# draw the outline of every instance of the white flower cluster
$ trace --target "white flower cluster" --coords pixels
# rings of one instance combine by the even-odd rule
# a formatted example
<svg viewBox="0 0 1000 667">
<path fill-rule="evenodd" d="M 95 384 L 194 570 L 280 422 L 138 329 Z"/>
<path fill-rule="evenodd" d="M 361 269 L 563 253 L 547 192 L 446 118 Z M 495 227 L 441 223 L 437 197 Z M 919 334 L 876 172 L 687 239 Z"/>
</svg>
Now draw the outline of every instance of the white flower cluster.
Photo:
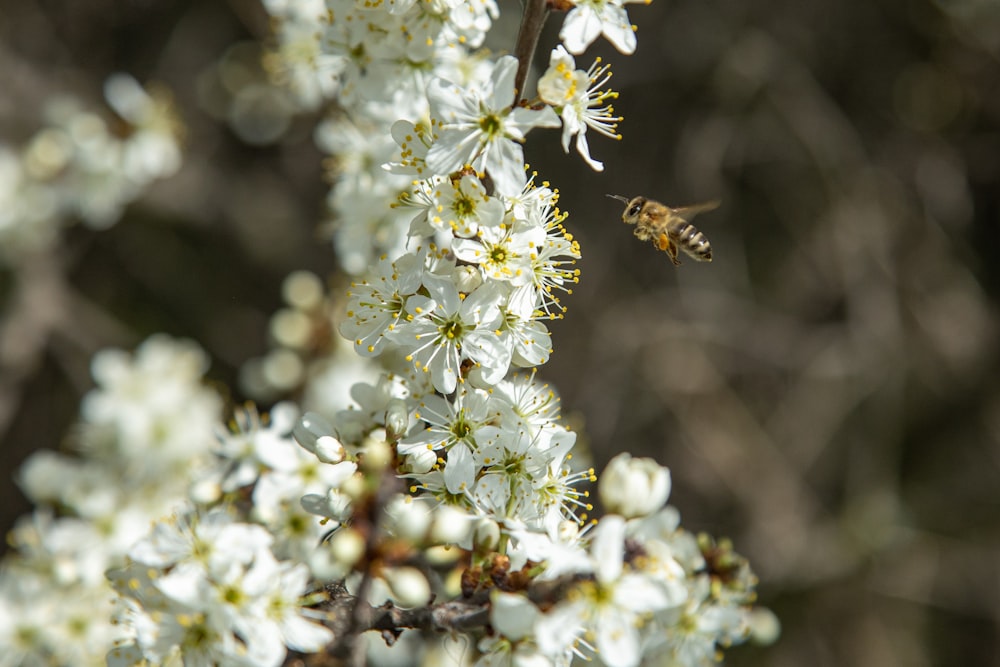
<svg viewBox="0 0 1000 667">
<path fill-rule="evenodd" d="M 326 99 L 335 99 L 339 110 L 317 129 L 316 141 L 331 157 L 328 164 L 332 186 L 328 199 L 336 250 L 343 269 L 352 274 L 363 274 L 382 253 L 394 259 L 404 252 L 408 217 L 390 206 L 400 195 L 425 200 L 423 189 L 435 190 L 437 183 L 411 184 L 412 175 L 447 175 L 468 165 L 478 173 L 489 172 L 496 194 L 515 198 L 526 183 L 521 143 L 530 127 L 555 127 L 561 123 L 553 108 L 561 112 L 566 149 L 571 136 L 577 136 L 577 149 L 595 170 L 602 166 L 591 158 L 585 136 L 587 127 L 612 138 L 618 119 L 604 102 L 615 93 L 598 90 L 610 76 L 606 66 L 574 73 L 587 79 L 583 87 L 561 88 L 559 99 L 546 98 L 541 87 L 539 109 L 514 104 L 516 59 L 506 57 L 494 63 L 486 53 L 469 51 L 480 46 L 499 10 L 493 0 L 357 0 L 271 0 L 264 3 L 276 23 L 277 48 L 266 61 L 277 80 L 286 82 L 296 93 L 301 107 L 313 108 Z M 621 49 L 629 53 L 636 39 L 619 0 L 606 3 L 582 3 L 568 14 L 562 37 L 572 52 L 579 53 L 603 31 Z M 389 161 L 397 163 L 391 174 L 381 167 Z M 401 157 L 397 142 L 404 145 Z"/>
<path fill-rule="evenodd" d="M 103 612 L 112 593 L 104 574 L 108 568 L 122 565 L 129 546 L 148 532 L 150 523 L 186 500 L 192 472 L 209 463 L 214 431 L 222 404 L 217 395 L 200 384 L 208 357 L 192 343 L 156 336 L 146 341 L 133 356 L 114 349 L 95 356 L 92 370 L 98 385 L 84 400 L 82 420 L 73 434 L 78 456 L 37 452 L 21 467 L 19 485 L 38 507 L 33 514 L 21 520 L 8 538 L 15 551 L 0 569 L 0 663 L 13 665 L 24 664 L 96 665 L 104 662 L 105 654 L 124 633 Z"/>
<path fill-rule="evenodd" d="M 276 21 L 277 48 L 268 63 L 278 77 L 284 80 L 307 106 L 318 106 L 323 100 L 335 97 L 347 108 L 356 104 L 400 102 L 409 97 L 422 95 L 426 72 L 449 51 L 458 52 L 467 47 L 478 48 L 499 12 L 495 0 L 312 0 L 264 0 L 265 7 Z M 391 81 L 404 87 L 397 90 L 385 88 L 384 81 Z"/>
<path fill-rule="evenodd" d="M 97 229 L 109 227 L 119 219 L 125 206 L 142 194 L 153 181 L 172 175 L 181 165 L 180 128 L 169 97 L 163 90 L 146 91 L 130 76 L 118 73 L 105 83 L 105 97 L 126 128 L 125 133 L 111 127 L 100 115 L 81 109 L 76 99 L 61 99 L 52 101 L 46 110 L 49 126 L 41 130 L 20 150 L 0 144 L 0 261 L 11 262 L 26 252 L 49 245 L 62 228 L 77 220 Z"/>
<path fill-rule="evenodd" d="M 184 457 L 185 463 L 173 477 L 183 482 L 183 491 L 172 503 L 161 506 L 157 517 L 171 507 L 178 508 L 171 518 L 156 523 L 152 533 L 134 544 L 135 534 L 130 537 L 125 566 L 108 569 L 108 576 L 122 599 L 114 617 L 119 630 L 113 649 L 107 644 L 108 665 L 132 665 L 144 661 L 160 664 L 178 658 L 207 664 L 280 666 L 289 649 L 304 652 L 318 651 L 333 638 L 329 630 L 306 618 L 304 607 L 324 600 L 324 595 L 311 590 L 311 565 L 317 569 L 317 550 L 334 525 L 309 510 L 310 500 L 357 478 L 357 463 L 345 460 L 346 449 L 331 438 L 308 450 L 297 445 L 290 434 L 300 418 L 297 407 L 283 402 L 263 420 L 252 406 L 238 411 L 227 429 L 216 428 L 216 415 L 188 424 L 184 442 L 168 439 L 162 443 L 163 458 L 151 461 L 150 475 L 172 471 L 169 459 Z M 173 399 L 194 394 L 190 390 L 152 381 L 154 377 L 167 378 L 173 372 L 186 377 L 192 366 L 183 357 L 144 352 L 164 342 L 157 338 L 145 344 L 137 365 L 129 365 L 120 352 L 105 352 L 95 362 L 95 378 L 115 377 L 113 386 L 89 395 L 83 411 L 93 419 L 107 411 L 121 413 L 115 424 L 147 423 L 135 413 L 171 409 Z M 121 564 L 121 556 L 105 566 Z"/>
<path fill-rule="evenodd" d="M 397 151 L 388 128 L 399 118 L 417 119 L 427 115 L 426 83 L 432 76 L 447 73 L 450 78 L 460 78 L 462 70 L 473 69 L 475 60 L 469 57 L 465 47 L 479 47 L 498 12 L 495 1 L 419 0 L 360 1 L 348 0 L 270 0 L 264 4 L 276 22 L 277 48 L 266 61 L 277 80 L 286 81 L 304 107 L 313 107 L 333 98 L 344 112 L 332 116 L 317 129 L 317 144 L 333 155 L 329 167 L 333 184 L 328 200 L 337 253 L 342 267 L 351 274 L 362 274 L 382 252 L 396 256 L 404 249 L 405 221 L 389 206 L 409 185 L 409 178 L 387 173 L 381 167 Z"/>
<path fill-rule="evenodd" d="M 290 434 L 300 415 L 294 405 L 279 404 L 264 421 L 253 408 L 240 409 L 227 429 L 219 426 L 221 399 L 201 383 L 208 359 L 196 345 L 158 335 L 149 339 L 133 354 L 106 349 L 94 357 L 91 371 L 98 386 L 85 397 L 74 435 L 75 456 L 44 452 L 33 455 L 21 468 L 20 485 L 38 509 L 20 522 L 8 537 L 14 550 L 0 572 L 0 664 L 104 665 L 138 663 L 142 657 L 158 663 L 180 656 L 223 664 L 280 666 L 287 649 L 317 650 L 330 640 L 329 631 L 300 617 L 301 606 L 315 601 L 306 595 L 310 562 L 332 525 L 304 508 L 302 499 L 343 485 L 358 470 L 355 462 L 345 461 L 343 448 L 321 459 L 297 445 Z M 111 583 L 123 598 L 114 617 L 100 612 L 114 596 Z M 173 517 L 149 530 L 151 523 L 173 512 Z"/>
<path fill-rule="evenodd" d="M 563 216 L 554 208 L 555 195 L 548 187 L 530 188 L 517 204 L 510 199 L 483 195 L 478 177 L 466 174 L 457 182 L 442 181 L 429 197 L 455 197 L 455 204 L 446 212 L 441 204 L 422 207 L 411 227 L 430 227 L 443 247 L 430 240 L 394 262 L 384 259 L 375 267 L 374 276 L 353 286 L 342 333 L 354 342 L 359 355 L 378 356 L 389 346 L 400 351 L 418 370 L 428 373 L 434 388 L 445 395 L 454 392 L 464 364 L 469 364 L 487 386 L 501 381 L 511 366 L 532 367 L 546 362 L 551 351 L 550 335 L 542 320 L 563 315 L 557 292 L 577 282 L 577 271 L 571 267 L 579 255 L 578 245 L 559 223 Z M 463 238 L 472 229 L 473 238 Z"/>
<path fill-rule="evenodd" d="M 553 350 L 545 320 L 564 316 L 560 295 L 577 283 L 580 248 L 564 227 L 556 190 L 529 174 L 521 146 L 531 128 L 562 126 L 564 149 L 571 139 L 592 167 L 585 129 L 616 137 L 604 65 L 576 71 L 573 57 L 602 32 L 624 52 L 634 49 L 634 34 L 619 0 L 577 3 L 570 11 L 535 101 L 520 101 L 517 58 L 473 53 L 498 12 L 493 0 L 267 0 L 280 34 L 272 65 L 297 85 L 305 105 L 334 96 L 341 105 L 316 134 L 332 157 L 331 206 L 343 220 L 335 238 L 346 271 L 365 275 L 352 285 L 339 329 L 359 356 L 382 368 L 375 379 L 342 365 L 336 373 L 308 373 L 304 361 L 289 380 L 317 413 L 280 403 L 264 418 L 252 406 L 238 411 L 228 429 L 213 429 L 219 401 L 198 384 L 206 362 L 198 349 L 156 337 L 131 358 L 119 352 L 100 354 L 92 369 L 100 387 L 84 401 L 83 450 L 97 466 L 44 455 L 28 465 L 23 479 L 33 500 L 70 511 L 64 519 L 36 513 L 37 528 L 19 528 L 14 543 L 21 553 L 39 552 L 38 566 L 16 559 L 0 581 L 0 654 L 28 664 L 96 664 L 95 652 L 107 652 L 108 665 L 181 664 L 279 667 L 294 652 L 358 656 L 358 634 L 378 628 L 388 640 L 411 628 L 467 634 L 477 642 L 476 665 L 568 665 L 578 656 L 616 667 L 633 667 L 646 660 L 690 667 L 715 664 L 719 649 L 747 638 L 756 580 L 731 545 L 682 531 L 677 511 L 669 507 L 670 473 L 653 461 L 621 455 L 610 464 L 599 488 L 607 516 L 592 521 L 587 485 L 597 478 L 572 460 L 577 436 L 560 422 L 558 395 L 535 374 Z M 317 280 L 299 274 L 285 286 L 287 307 L 272 322 L 275 342 L 304 359 L 315 332 L 330 323 L 330 304 Z M 100 576 L 106 569 L 118 598 L 114 622 L 94 623 L 83 654 L 69 618 L 56 631 L 43 625 L 44 604 L 27 610 L 28 600 L 62 601 L 60 595 L 38 592 L 58 580 L 88 605 L 109 587 Z M 146 535 L 140 525 L 173 510 Z M 347 386 L 352 405 L 341 408 Z"/>
<path fill-rule="evenodd" d="M 433 594 L 443 600 L 457 593 L 437 587 L 398 553 L 374 568 L 361 557 L 381 541 L 408 536 L 410 546 L 433 547 L 420 516 L 429 500 L 455 513 L 454 524 L 463 526 L 451 543 L 475 554 L 461 581 L 466 600 L 493 589 L 490 615 L 496 632 L 480 642 L 480 664 L 568 664 L 574 655 L 593 656 L 612 666 L 631 666 L 654 654 L 681 665 L 711 664 L 719 647 L 746 639 L 755 581 L 741 558 L 681 531 L 676 510 L 662 509 L 669 491 L 669 473 L 650 461 L 619 461 L 602 493 L 611 514 L 591 529 L 580 530 L 591 507 L 578 485 L 595 479 L 591 470 L 573 472 L 570 461 L 576 436 L 560 424 L 555 393 L 529 373 L 511 373 L 546 363 L 552 343 L 544 321 L 564 314 L 558 294 L 576 283 L 579 248 L 564 226 L 555 191 L 529 177 L 521 146 L 531 128 L 562 126 L 564 150 L 575 136 L 577 150 L 595 170 L 585 135 L 587 128 L 617 139 L 608 68 L 598 61 L 588 70 L 577 70 L 573 57 L 603 32 L 621 51 L 633 51 L 636 39 L 620 2 L 580 3 L 570 11 L 535 100 L 519 104 L 516 58 L 470 55 L 457 45 L 442 2 L 390 3 L 368 2 L 348 8 L 330 3 L 333 26 L 354 36 L 315 41 L 318 52 L 337 58 L 339 114 L 322 127 L 317 139 L 332 155 L 331 207 L 342 220 L 336 242 L 348 269 L 368 274 L 352 286 L 341 332 L 361 356 L 378 360 L 390 372 L 375 384 L 356 386 L 357 408 L 334 415 L 331 422 L 309 414 L 296 436 L 301 445 L 337 466 L 342 452 L 365 468 L 378 442 L 394 445 L 394 470 L 410 479 L 409 494 L 394 493 L 380 504 L 393 508 L 372 527 L 358 512 L 377 501 L 353 478 L 302 501 L 308 510 L 341 526 L 313 562 L 316 576 L 344 578 L 353 592 L 361 579 L 369 582 L 368 602 L 408 606 Z M 434 23 L 437 33 L 404 61 L 380 41 L 402 15 Z"/>
<path fill-rule="evenodd" d="M 631 667 L 641 663 L 708 667 L 718 664 L 718 648 L 745 640 L 751 631 L 748 607 L 753 601 L 756 581 L 743 559 L 732 553 L 727 544 L 720 549 L 705 538 L 697 538 L 679 528 L 679 513 L 669 506 L 629 520 L 614 514 L 605 515 L 584 540 L 569 531 L 558 548 L 529 536 L 528 558 L 550 564 L 538 580 L 547 581 L 559 575 L 571 583 L 557 602 L 538 606 L 524 595 L 493 591 L 490 621 L 497 633 L 480 641 L 481 665 L 512 664 L 569 664 L 573 657 L 596 658 L 610 667 Z M 656 465 L 648 460 L 631 462 L 647 468 Z M 624 474 L 615 481 L 635 481 L 632 474 Z M 656 467 L 664 477 L 667 469 Z"/>
<path fill-rule="evenodd" d="M 274 540 L 270 550 L 280 557 L 307 561 L 329 528 L 303 508 L 301 500 L 306 494 L 325 493 L 327 489 L 341 484 L 356 471 L 356 464 L 342 461 L 345 453 L 341 447 L 335 459 L 320 457 L 297 446 L 291 434 L 299 416 L 298 408 L 289 403 L 281 403 L 271 411 L 265 422 L 252 406 L 239 411 L 227 430 L 217 431 L 218 446 L 214 449 L 219 463 L 205 469 L 191 495 L 191 499 L 207 505 L 229 502 L 247 495 L 250 504 L 239 508 L 246 519 L 266 527 Z M 324 465 L 330 461 L 339 465 Z"/>
<path fill-rule="evenodd" d="M 577 436 L 558 423 L 558 403 L 551 389 L 539 383 L 531 376 L 514 376 L 489 391 L 462 386 L 450 401 L 437 396 L 426 396 L 413 416 L 424 424 L 401 440 L 398 449 L 415 484 L 414 488 L 504 526 L 530 526 L 533 530 L 555 532 L 566 519 L 577 523 L 590 507 L 584 494 L 573 485 L 595 480 L 592 469 L 571 474 L 568 463 Z"/>
<path fill-rule="evenodd" d="M 332 632 L 304 616 L 303 605 L 312 602 L 306 596 L 309 584 L 309 568 L 301 562 L 277 560 L 272 552 L 273 535 L 261 526 L 238 522 L 223 510 L 187 513 L 156 524 L 151 534 L 129 549 L 129 566 L 109 573 L 114 587 L 122 596 L 117 616 L 135 634 L 131 641 L 119 644 L 108 654 L 108 666 L 128 666 L 142 663 L 165 664 L 182 656 L 185 664 L 224 665 L 281 665 L 289 648 L 305 652 L 318 651 L 332 639 Z"/>
</svg>

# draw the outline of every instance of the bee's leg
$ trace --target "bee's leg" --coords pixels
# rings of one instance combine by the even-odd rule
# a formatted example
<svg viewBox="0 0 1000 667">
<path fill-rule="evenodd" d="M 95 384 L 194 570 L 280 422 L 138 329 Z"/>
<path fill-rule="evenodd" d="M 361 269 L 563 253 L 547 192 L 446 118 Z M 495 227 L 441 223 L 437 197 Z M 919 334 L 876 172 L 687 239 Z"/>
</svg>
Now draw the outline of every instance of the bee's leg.
<svg viewBox="0 0 1000 667">
<path fill-rule="evenodd" d="M 667 234 L 663 233 L 653 241 L 657 248 L 667 253 L 671 261 L 675 266 L 679 266 L 681 262 L 677 259 L 678 253 L 677 246 L 670 240 Z"/>
</svg>

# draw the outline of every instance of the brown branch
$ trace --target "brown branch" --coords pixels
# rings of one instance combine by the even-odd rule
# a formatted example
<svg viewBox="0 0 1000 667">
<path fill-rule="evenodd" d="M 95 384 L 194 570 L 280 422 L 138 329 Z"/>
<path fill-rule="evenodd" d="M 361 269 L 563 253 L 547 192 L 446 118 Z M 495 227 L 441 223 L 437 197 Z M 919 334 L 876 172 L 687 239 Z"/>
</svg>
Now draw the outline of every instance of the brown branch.
<svg viewBox="0 0 1000 667">
<path fill-rule="evenodd" d="M 515 80 L 515 106 L 523 97 L 524 87 L 542 29 L 549 13 L 548 0 L 526 0 L 526 5 L 516 42 L 514 54 L 518 61 L 518 67 Z"/>
<path fill-rule="evenodd" d="M 406 628 L 438 633 L 471 632 L 485 629 L 489 625 L 490 595 L 493 590 L 522 590 L 536 606 L 546 607 L 566 597 L 568 590 L 582 580 L 593 579 L 588 575 L 568 575 L 555 580 L 540 582 L 532 581 L 530 587 L 525 585 L 523 569 L 512 574 L 492 577 L 492 582 L 458 599 L 413 609 L 398 608 L 389 602 L 377 607 L 370 605 L 361 596 L 350 594 L 342 583 L 330 584 L 326 590 L 328 600 L 317 609 L 325 614 L 324 625 L 333 632 L 335 639 L 325 650 L 329 657 L 344 660 L 351 664 L 357 659 L 359 648 L 358 635 L 377 629 L 388 645 L 392 645 Z"/>
<path fill-rule="evenodd" d="M 359 597 L 347 594 L 342 586 L 327 590 L 332 597 L 324 609 L 327 613 L 326 626 L 333 631 L 336 638 L 325 652 L 332 657 L 351 660 L 356 659 L 357 637 L 362 633 L 372 630 L 380 630 L 384 640 L 391 645 L 404 629 L 418 629 L 442 633 L 458 631 L 469 631 L 485 627 L 489 620 L 489 592 L 483 591 L 470 598 L 450 601 L 415 609 L 404 609 L 396 607 L 390 603 L 377 607 L 372 606 Z"/>
<path fill-rule="evenodd" d="M 401 488 L 401 480 L 381 470 L 382 481 L 377 486 L 366 507 L 359 508 L 361 516 L 356 517 L 356 524 L 366 526 L 365 553 L 364 561 L 367 565 L 353 601 L 353 607 L 347 615 L 348 624 L 342 637 L 349 664 L 358 667 L 364 667 L 366 660 L 364 643 L 357 641 L 363 632 L 370 629 L 380 629 L 387 643 L 393 643 L 401 631 L 395 626 L 373 625 L 372 608 L 366 603 L 373 579 L 373 568 L 380 559 L 379 549 L 380 535 L 380 520 L 389 501 Z"/>
</svg>

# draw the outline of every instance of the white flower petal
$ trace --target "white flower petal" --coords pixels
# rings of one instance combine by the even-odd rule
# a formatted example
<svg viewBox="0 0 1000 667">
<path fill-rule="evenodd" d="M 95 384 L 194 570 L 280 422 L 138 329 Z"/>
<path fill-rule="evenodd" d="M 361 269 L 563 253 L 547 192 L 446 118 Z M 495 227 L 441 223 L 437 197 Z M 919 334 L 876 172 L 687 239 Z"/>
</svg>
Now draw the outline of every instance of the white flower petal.
<svg viewBox="0 0 1000 667">
<path fill-rule="evenodd" d="M 600 659 L 609 667 L 634 667 L 639 664 L 640 657 L 638 632 L 633 621 L 634 617 L 628 614 L 614 612 L 602 615 L 597 628 L 596 644 Z"/>
<path fill-rule="evenodd" d="M 602 24 L 601 19 L 593 8 L 585 6 L 577 6 L 569 12 L 565 19 L 559 35 L 567 50 L 574 54 L 582 54 L 602 31 Z"/>
<path fill-rule="evenodd" d="M 482 379 L 492 385 L 501 381 L 509 369 L 512 351 L 507 348 L 495 333 L 487 331 L 476 331 L 467 335 L 464 350 L 469 358 L 481 365 Z"/>
<path fill-rule="evenodd" d="M 494 628 L 503 635 L 515 641 L 534 635 L 534 627 L 539 615 L 539 609 L 524 596 L 497 591 L 493 593 L 491 600 L 490 620 Z"/>
<path fill-rule="evenodd" d="M 603 171 L 603 163 L 593 159 L 589 152 L 589 146 L 587 141 L 585 132 L 583 130 L 577 134 L 576 147 L 579 153 L 591 168 L 599 172 Z"/>
<path fill-rule="evenodd" d="M 603 33 L 607 40 L 622 53 L 627 55 L 634 53 L 636 46 L 636 37 L 624 7 L 607 6 L 602 13 Z"/>
<path fill-rule="evenodd" d="M 496 142 L 494 147 L 487 155 L 485 167 L 493 179 L 495 187 L 497 193 L 510 197 L 518 195 L 523 189 L 527 180 L 524 168 L 523 148 L 514 141 L 505 140 Z"/>
<path fill-rule="evenodd" d="M 616 581 L 621 574 L 623 567 L 625 522 L 622 517 L 615 515 L 605 515 L 594 529 L 591 551 L 596 564 L 595 574 L 598 581 L 607 584 Z"/>
<path fill-rule="evenodd" d="M 447 355 L 441 354 L 445 359 L 439 362 L 435 361 L 430 367 L 432 382 L 435 389 L 445 395 L 450 394 L 455 391 L 457 384 L 457 363 L 448 363 Z"/>
<path fill-rule="evenodd" d="M 459 494 L 469 490 L 475 479 L 476 467 L 474 457 L 466 444 L 460 443 L 451 448 L 448 452 L 447 464 L 444 471 L 444 479 L 448 491 L 453 494 Z"/>
<path fill-rule="evenodd" d="M 493 90 L 489 100 L 490 109 L 502 110 L 511 106 L 514 102 L 514 86 L 518 62 L 517 58 L 507 55 L 498 59 L 492 76 Z"/>
<path fill-rule="evenodd" d="M 465 165 L 471 163 L 479 148 L 479 135 L 470 132 L 445 130 L 441 134 L 430 148 L 426 157 L 426 164 L 435 174 L 446 175 L 459 169 Z"/>
<path fill-rule="evenodd" d="M 538 110 L 519 107 L 512 110 L 504 124 L 505 133 L 519 139 L 523 139 L 525 133 L 532 127 L 558 127 L 561 122 L 555 111 L 549 105 Z"/>
<path fill-rule="evenodd" d="M 324 627 L 299 616 L 290 616 L 282 621 L 282 631 L 285 643 L 288 647 L 301 652 L 316 652 L 333 640 L 333 633 L 328 629 Z"/>
<path fill-rule="evenodd" d="M 540 649 L 549 656 L 559 656 L 572 647 L 577 639 L 583 634 L 584 629 L 581 625 L 580 620 L 583 616 L 585 605 L 577 603 L 566 603 L 558 605 L 538 619 L 535 635 Z"/>
</svg>

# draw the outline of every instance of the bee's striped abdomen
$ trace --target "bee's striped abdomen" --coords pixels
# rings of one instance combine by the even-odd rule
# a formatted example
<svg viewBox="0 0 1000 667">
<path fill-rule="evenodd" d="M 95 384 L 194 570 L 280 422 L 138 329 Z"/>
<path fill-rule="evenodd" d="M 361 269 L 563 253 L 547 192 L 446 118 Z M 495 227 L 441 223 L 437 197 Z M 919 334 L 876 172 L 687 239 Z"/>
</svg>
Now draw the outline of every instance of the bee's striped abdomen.
<svg viewBox="0 0 1000 667">
<path fill-rule="evenodd" d="M 675 237 L 678 246 L 687 254 L 698 261 L 711 261 L 712 257 L 711 246 L 706 236 L 690 223 L 682 222 L 678 227 Z"/>
</svg>

